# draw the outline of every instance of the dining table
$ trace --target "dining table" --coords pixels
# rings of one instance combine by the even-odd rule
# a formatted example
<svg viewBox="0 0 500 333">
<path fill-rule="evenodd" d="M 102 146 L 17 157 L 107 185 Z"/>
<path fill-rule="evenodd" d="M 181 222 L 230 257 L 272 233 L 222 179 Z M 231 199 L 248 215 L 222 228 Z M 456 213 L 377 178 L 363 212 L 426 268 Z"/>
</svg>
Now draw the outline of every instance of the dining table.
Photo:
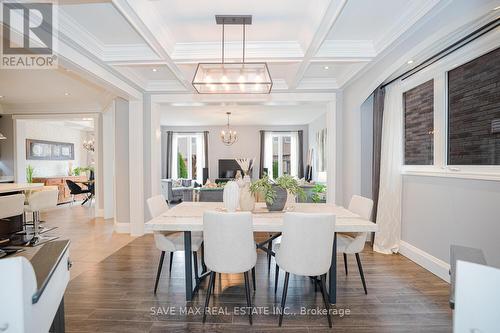
<svg viewBox="0 0 500 333">
<path fill-rule="evenodd" d="M 258 202 L 252 212 L 254 232 L 274 233 L 275 235 L 264 242 L 256 244 L 258 248 L 274 256 L 274 251 L 264 245 L 270 242 L 282 232 L 285 212 L 320 213 L 333 213 L 336 218 L 334 240 L 332 250 L 332 258 L 327 280 L 328 286 L 328 297 L 331 304 L 335 304 L 337 295 L 337 280 L 336 276 L 337 260 L 337 233 L 377 232 L 378 228 L 376 224 L 356 214 L 341 206 L 327 203 L 295 203 L 288 206 L 282 211 L 269 211 L 264 203 Z M 207 211 L 225 211 L 223 202 L 183 202 L 145 223 L 145 230 L 151 232 L 184 232 L 184 249 L 191 249 L 191 232 L 203 231 L 203 214 Z M 185 279 L 186 301 L 191 301 L 198 289 L 199 281 L 197 281 L 193 287 L 192 257 L 189 251 L 185 251 Z"/>
</svg>

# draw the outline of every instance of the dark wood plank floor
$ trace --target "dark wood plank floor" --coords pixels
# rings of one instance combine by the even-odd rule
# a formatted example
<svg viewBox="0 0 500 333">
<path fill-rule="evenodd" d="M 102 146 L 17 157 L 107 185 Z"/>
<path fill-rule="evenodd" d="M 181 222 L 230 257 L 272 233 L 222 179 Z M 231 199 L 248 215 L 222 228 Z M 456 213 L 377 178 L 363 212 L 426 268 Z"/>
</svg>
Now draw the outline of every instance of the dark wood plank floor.
<svg viewBox="0 0 500 333">
<path fill-rule="evenodd" d="M 285 316 L 282 329 L 277 326 L 277 314 L 254 315 L 254 325 L 249 327 L 247 316 L 235 314 L 234 310 L 246 306 L 242 275 L 222 275 L 222 280 L 217 280 L 216 290 L 210 306 L 225 310 L 224 314 L 209 316 L 205 325 L 201 324 L 201 313 L 184 314 L 179 311 L 187 305 L 195 310 L 203 307 L 207 280 L 203 285 L 195 300 L 188 304 L 184 301 L 183 253 L 176 253 L 171 277 L 168 273 L 168 262 L 167 255 L 157 295 L 152 292 L 159 255 L 150 234 L 133 241 L 71 281 L 65 296 L 66 327 L 69 332 L 279 332 L 451 332 L 451 312 L 448 306 L 448 285 L 438 278 L 402 256 L 377 254 L 368 249 L 361 255 L 368 287 L 368 295 L 364 295 L 354 256 L 350 258 L 349 275 L 345 275 L 341 259 L 339 255 L 338 286 L 338 303 L 335 308 L 339 314 L 334 317 L 334 329 L 330 330 L 324 315 L 300 315 L 301 307 L 323 309 L 320 292 L 314 292 L 314 287 L 308 278 L 291 276 L 287 301 L 290 313 L 295 312 L 299 314 Z M 253 303 L 263 311 L 267 308 L 279 307 L 283 277 L 282 272 L 277 296 L 274 295 L 274 262 L 270 273 L 268 272 L 266 256 L 260 252 L 256 269 L 257 290 L 253 295 Z M 164 314 L 170 309 L 175 309 L 176 313 Z"/>
</svg>

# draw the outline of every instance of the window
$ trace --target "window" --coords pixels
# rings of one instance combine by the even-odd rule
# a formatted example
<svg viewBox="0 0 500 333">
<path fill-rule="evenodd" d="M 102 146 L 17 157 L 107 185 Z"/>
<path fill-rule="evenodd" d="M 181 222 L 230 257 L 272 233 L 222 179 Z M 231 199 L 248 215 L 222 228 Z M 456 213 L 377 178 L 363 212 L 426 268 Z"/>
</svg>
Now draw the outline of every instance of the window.
<svg viewBox="0 0 500 333">
<path fill-rule="evenodd" d="M 174 155 L 172 166 L 172 178 L 176 179 L 180 178 L 197 180 L 200 184 L 202 181 L 202 172 L 204 160 L 203 155 L 203 149 L 204 141 L 202 133 L 173 133 L 173 157 Z"/>
<path fill-rule="evenodd" d="M 447 151 L 448 165 L 500 165 L 500 48 L 497 49 L 448 72 L 448 147 Z"/>
<path fill-rule="evenodd" d="M 266 158 L 264 164 L 268 171 L 270 177 L 274 179 L 283 175 L 287 175 L 298 176 L 298 134 L 295 132 L 268 132 L 266 135 L 266 146 L 265 150 L 266 154 Z"/>
<path fill-rule="evenodd" d="M 434 145 L 434 80 L 430 80 L 413 88 L 403 94 L 404 120 L 404 161 L 405 165 L 433 165 L 434 161 L 433 157 Z"/>
</svg>

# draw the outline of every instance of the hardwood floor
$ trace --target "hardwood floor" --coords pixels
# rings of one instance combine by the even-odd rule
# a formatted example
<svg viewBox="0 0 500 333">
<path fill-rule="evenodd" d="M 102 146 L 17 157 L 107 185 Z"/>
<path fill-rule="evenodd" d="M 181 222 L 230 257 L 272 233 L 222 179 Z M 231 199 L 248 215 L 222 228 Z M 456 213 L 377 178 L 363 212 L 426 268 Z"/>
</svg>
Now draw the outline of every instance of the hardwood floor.
<svg viewBox="0 0 500 333">
<path fill-rule="evenodd" d="M 160 252 L 154 247 L 153 235 L 146 235 L 132 241 L 72 280 L 66 292 L 65 300 L 67 332 L 279 332 L 450 332 L 452 323 L 451 314 L 448 304 L 448 285 L 427 271 L 400 255 L 383 255 L 375 253 L 368 249 L 361 255 L 368 287 L 368 295 L 364 294 L 354 256 L 349 258 L 349 276 L 345 275 L 341 256 L 339 256 L 338 283 L 338 302 L 332 331 L 328 327 L 325 315 L 286 315 L 281 329 L 277 327 L 278 314 L 254 314 L 253 326 L 249 326 L 247 316 L 234 313 L 246 305 L 243 280 L 243 275 L 222 275 L 222 279 L 217 278 L 215 293 L 210 306 L 226 311 L 219 315 L 209 315 L 205 325 L 201 324 L 202 312 L 188 314 L 179 312 L 186 306 L 194 311 L 203 309 L 207 280 L 202 285 L 193 302 L 188 304 L 184 300 L 183 253 L 175 254 L 171 277 L 168 272 L 168 263 L 166 258 L 157 294 L 153 294 L 154 281 Z M 266 256 L 260 252 L 256 269 L 257 290 L 252 297 L 252 301 L 259 311 L 265 311 L 263 307 L 279 307 L 284 274 L 280 275 L 278 294 L 274 295 L 274 263 L 268 273 Z M 320 291 L 315 292 L 313 284 L 308 278 L 291 275 L 287 300 L 288 311 L 300 313 L 302 307 L 310 309 L 323 309 Z M 96 239 L 92 246 L 104 246 Z M 176 313 L 166 313 L 169 309 Z"/>
<path fill-rule="evenodd" d="M 62 239 L 68 239 L 71 241 L 70 248 L 73 265 L 71 271 L 71 279 L 88 270 L 94 269 L 98 263 L 136 238 L 126 234 L 118 234 L 113 232 L 113 220 L 108 220 L 94 217 L 94 207 L 82 206 L 77 202 L 72 206 L 66 204 L 42 213 L 41 219 L 47 222 L 41 224 L 46 227 L 57 227 L 57 229 L 47 232 L 47 235 L 51 235 L 58 236 Z"/>
</svg>

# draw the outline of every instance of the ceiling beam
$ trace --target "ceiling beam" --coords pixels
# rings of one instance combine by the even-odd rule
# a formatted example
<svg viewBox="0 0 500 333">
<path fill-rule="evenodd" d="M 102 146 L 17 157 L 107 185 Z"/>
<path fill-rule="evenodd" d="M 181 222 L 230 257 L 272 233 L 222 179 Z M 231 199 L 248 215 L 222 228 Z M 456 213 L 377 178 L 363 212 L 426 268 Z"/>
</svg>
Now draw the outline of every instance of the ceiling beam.
<svg viewBox="0 0 500 333">
<path fill-rule="evenodd" d="M 293 80 L 289 85 L 290 89 L 295 89 L 304 75 L 311 61 L 321 46 L 336 21 L 340 15 L 348 0 L 331 0 L 331 1 L 323 17 L 319 26 L 310 42 L 301 64 Z"/>
<path fill-rule="evenodd" d="M 182 72 L 172 59 L 169 53 L 173 52 L 173 42 L 163 26 L 161 21 L 154 11 L 149 10 L 148 4 L 143 2 L 139 3 L 135 3 L 135 7 L 126 0 L 111 0 L 115 6 L 123 16 L 139 34 L 145 41 L 164 62 L 176 77 L 187 90 L 192 92 L 194 90 L 189 80 L 187 80 Z M 147 25 L 143 18 L 145 14 L 149 22 L 156 25 L 155 34 L 152 33 L 151 27 Z M 138 13 L 139 5 L 143 15 L 141 18 L 141 13 Z M 164 38 L 160 41 L 154 34 Z"/>
</svg>

